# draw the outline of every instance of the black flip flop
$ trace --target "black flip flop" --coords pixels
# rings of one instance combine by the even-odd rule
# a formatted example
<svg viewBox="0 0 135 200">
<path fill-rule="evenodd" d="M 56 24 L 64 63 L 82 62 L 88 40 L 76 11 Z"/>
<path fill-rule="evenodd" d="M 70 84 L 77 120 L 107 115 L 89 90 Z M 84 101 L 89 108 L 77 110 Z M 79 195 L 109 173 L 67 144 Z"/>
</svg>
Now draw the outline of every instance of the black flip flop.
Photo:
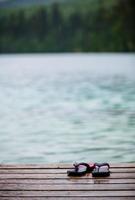
<svg viewBox="0 0 135 200">
<path fill-rule="evenodd" d="M 95 163 L 95 167 L 93 171 L 92 172 L 92 176 L 95 177 L 105 177 L 110 176 L 110 170 L 109 172 L 110 166 L 108 163 Z"/>
<path fill-rule="evenodd" d="M 81 162 L 83 163 L 80 163 L 76 164 L 78 163 L 73 164 L 75 168 L 71 170 L 68 170 L 67 173 L 68 176 L 81 176 L 87 174 L 85 173 L 93 172 L 91 171 L 95 168 L 95 164 L 89 164 L 85 163 Z"/>
</svg>

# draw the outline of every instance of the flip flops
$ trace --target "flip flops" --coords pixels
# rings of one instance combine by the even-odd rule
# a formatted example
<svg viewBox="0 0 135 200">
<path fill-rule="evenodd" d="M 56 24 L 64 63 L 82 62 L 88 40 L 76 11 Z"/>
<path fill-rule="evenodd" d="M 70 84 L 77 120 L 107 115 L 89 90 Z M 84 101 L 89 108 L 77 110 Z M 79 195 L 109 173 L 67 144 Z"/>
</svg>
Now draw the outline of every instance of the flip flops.
<svg viewBox="0 0 135 200">
<path fill-rule="evenodd" d="M 87 173 L 91 173 L 92 171 L 92 176 L 95 177 L 105 177 L 110 175 L 109 167 L 110 169 L 110 167 L 108 163 L 100 163 L 88 164 L 83 162 L 81 163 L 77 163 L 73 164 L 74 168 L 75 169 L 69 170 L 67 171 L 67 175 L 70 176 L 82 176 L 86 174 Z"/>
<path fill-rule="evenodd" d="M 93 171 L 92 172 L 92 176 L 95 177 L 106 177 L 110 175 L 110 173 L 109 168 L 110 170 L 110 165 L 107 163 L 100 163 L 102 164 L 98 163 L 95 163 L 95 167 Z"/>
<path fill-rule="evenodd" d="M 67 171 L 67 175 L 70 176 L 81 176 L 87 174 L 85 173 L 93 172 L 91 171 L 95 168 L 95 164 L 88 164 L 83 162 L 81 163 L 76 163 L 72 165 L 74 165 L 74 169 L 70 170 Z"/>
</svg>

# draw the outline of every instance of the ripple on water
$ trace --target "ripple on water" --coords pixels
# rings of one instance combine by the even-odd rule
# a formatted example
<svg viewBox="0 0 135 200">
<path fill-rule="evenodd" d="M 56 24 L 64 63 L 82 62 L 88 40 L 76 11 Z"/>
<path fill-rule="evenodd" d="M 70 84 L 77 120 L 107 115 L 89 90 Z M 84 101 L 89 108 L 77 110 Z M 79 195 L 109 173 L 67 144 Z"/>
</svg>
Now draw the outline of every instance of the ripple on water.
<svg viewBox="0 0 135 200">
<path fill-rule="evenodd" d="M 90 61 L 93 58 L 86 54 L 88 65 L 80 55 L 74 60 L 72 56 L 72 61 L 75 65 L 71 67 L 65 67 L 60 63 L 51 63 L 51 59 L 49 60 L 50 66 L 48 67 L 46 61 L 47 57 L 42 57 L 42 63 L 38 56 L 33 64 L 33 58 L 26 61 L 20 58 L 16 63 L 9 62 L 8 66 L 4 66 L 0 68 L 0 133 L 0 162 L 5 163 L 47 163 L 58 162 L 88 161 L 104 162 L 102 161 L 115 162 L 131 162 L 135 161 L 134 139 L 135 121 L 135 80 L 128 75 L 129 69 L 133 70 L 133 66 L 129 64 L 119 72 L 118 68 L 113 74 L 113 68 L 110 68 L 111 73 L 107 74 L 102 68 L 101 63 L 97 60 L 98 65 L 91 69 L 93 65 Z M 114 63 L 113 67 L 118 65 L 115 59 L 110 58 L 108 63 Z M 101 73 L 99 69 L 99 64 L 101 67 Z M 38 68 L 35 64 L 38 63 Z M 120 66 L 125 66 L 124 63 Z M 125 55 L 122 59 L 124 61 Z M 78 66 L 77 69 L 76 62 Z"/>
</svg>

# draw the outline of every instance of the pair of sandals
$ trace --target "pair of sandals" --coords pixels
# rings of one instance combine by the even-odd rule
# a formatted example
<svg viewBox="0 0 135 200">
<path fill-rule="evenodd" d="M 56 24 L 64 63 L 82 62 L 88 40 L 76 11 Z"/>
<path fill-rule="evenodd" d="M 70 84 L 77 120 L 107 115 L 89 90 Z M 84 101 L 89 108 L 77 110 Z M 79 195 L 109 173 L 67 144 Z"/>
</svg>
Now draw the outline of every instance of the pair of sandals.
<svg viewBox="0 0 135 200">
<path fill-rule="evenodd" d="M 95 177 L 106 177 L 110 175 L 110 165 L 107 163 L 100 163 L 88 164 L 83 162 L 81 163 L 77 163 L 73 164 L 74 168 L 75 169 L 69 170 L 67 171 L 67 175 L 70 176 L 81 176 L 86 174 L 87 173 L 91 173 L 92 171 L 92 176 Z"/>
</svg>

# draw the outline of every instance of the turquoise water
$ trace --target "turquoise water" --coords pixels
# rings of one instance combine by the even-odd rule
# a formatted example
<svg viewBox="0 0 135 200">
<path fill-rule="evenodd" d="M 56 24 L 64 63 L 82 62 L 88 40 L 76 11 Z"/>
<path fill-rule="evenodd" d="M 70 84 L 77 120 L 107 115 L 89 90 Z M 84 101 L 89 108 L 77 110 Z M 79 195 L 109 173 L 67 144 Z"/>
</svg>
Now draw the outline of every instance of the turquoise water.
<svg viewBox="0 0 135 200">
<path fill-rule="evenodd" d="M 58 162 L 90 161 L 127 162 L 135 162 L 135 54 L 42 54 L 26 54 L 22 55 L 1 55 L 0 58 L 0 153 L 0 163 L 47 163 Z"/>
</svg>

